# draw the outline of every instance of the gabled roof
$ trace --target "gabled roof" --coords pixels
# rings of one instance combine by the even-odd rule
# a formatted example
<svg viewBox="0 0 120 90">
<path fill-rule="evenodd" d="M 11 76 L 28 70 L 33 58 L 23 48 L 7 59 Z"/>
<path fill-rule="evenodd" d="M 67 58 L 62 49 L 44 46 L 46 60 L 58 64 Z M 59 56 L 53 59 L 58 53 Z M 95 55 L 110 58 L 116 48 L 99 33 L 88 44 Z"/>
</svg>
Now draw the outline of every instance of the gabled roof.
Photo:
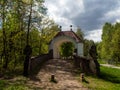
<svg viewBox="0 0 120 90">
<path fill-rule="evenodd" d="M 61 36 L 66 36 L 74 38 L 76 41 L 77 42 L 82 42 L 82 39 L 81 39 L 76 35 L 77 34 L 72 31 L 62 31 L 58 32 L 58 33 L 54 38 Z"/>
</svg>

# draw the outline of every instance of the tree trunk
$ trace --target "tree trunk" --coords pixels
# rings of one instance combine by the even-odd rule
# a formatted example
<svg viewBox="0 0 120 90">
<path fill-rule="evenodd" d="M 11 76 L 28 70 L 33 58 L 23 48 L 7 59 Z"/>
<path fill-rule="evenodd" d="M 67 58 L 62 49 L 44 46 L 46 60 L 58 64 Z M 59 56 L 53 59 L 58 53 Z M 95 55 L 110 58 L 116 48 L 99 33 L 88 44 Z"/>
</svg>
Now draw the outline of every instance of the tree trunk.
<svg viewBox="0 0 120 90">
<path fill-rule="evenodd" d="M 28 69 L 29 71 L 29 63 L 30 55 L 32 52 L 32 50 L 29 44 L 29 34 L 31 21 L 32 9 L 32 4 L 31 2 L 30 11 L 30 12 L 28 24 L 28 28 L 26 42 L 26 46 L 24 50 L 25 58 L 24 64 L 24 68 L 23 75 L 27 77 L 28 77 L 29 73 Z"/>
<path fill-rule="evenodd" d="M 29 73 L 28 71 L 29 69 L 29 62 L 30 56 L 28 55 L 25 56 L 24 66 L 24 70 L 23 75 L 27 77 L 28 77 Z"/>
<path fill-rule="evenodd" d="M 8 65 L 7 51 L 6 48 L 7 50 L 7 45 L 6 41 L 7 43 L 6 38 L 5 25 L 5 1 L 3 1 L 2 12 L 2 23 L 3 37 L 3 56 L 2 56 L 5 62 L 3 65 L 3 68 L 6 69 L 7 69 Z"/>
</svg>

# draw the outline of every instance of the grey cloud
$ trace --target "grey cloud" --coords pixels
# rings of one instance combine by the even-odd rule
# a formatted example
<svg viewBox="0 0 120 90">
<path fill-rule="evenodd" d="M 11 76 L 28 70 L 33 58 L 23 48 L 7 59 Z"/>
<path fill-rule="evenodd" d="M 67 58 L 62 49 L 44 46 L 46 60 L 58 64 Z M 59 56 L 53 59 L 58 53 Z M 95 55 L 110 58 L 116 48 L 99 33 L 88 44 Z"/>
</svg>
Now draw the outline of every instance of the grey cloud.
<svg viewBox="0 0 120 90">
<path fill-rule="evenodd" d="M 86 37 L 90 39 L 95 39 L 99 41 L 100 41 L 101 33 L 102 33 L 101 29 L 105 22 L 108 22 L 115 23 L 115 22 L 117 19 L 120 20 L 120 11 L 115 12 L 117 11 L 116 10 L 120 9 L 120 0 L 61 0 L 62 3 L 63 1 L 63 6 L 61 3 L 60 5 L 60 0 L 46 0 L 48 5 L 49 6 L 50 4 L 54 6 L 55 6 L 55 11 L 54 10 L 54 8 L 50 8 L 53 9 L 53 12 L 51 9 L 52 13 L 51 11 L 50 13 L 55 15 L 58 20 L 56 19 L 56 21 L 54 21 L 61 25 L 63 25 L 63 28 L 67 23 L 69 27 L 70 23 L 74 24 L 72 25 L 79 26 L 82 30 L 83 31 L 84 31 Z M 113 15 L 106 15 L 110 12 L 112 12 Z M 81 7 L 81 3 L 78 2 L 82 2 L 81 1 L 83 2 L 83 7 Z M 63 18 L 63 20 L 60 20 L 59 18 Z M 65 18 L 67 22 L 64 21 Z M 93 32 L 95 33 L 90 33 Z M 47 7 L 49 8 L 51 7 Z M 100 33 L 99 31 L 100 29 Z"/>
<path fill-rule="evenodd" d="M 61 17 L 65 18 L 71 21 L 74 25 L 82 27 L 80 28 L 84 30 L 89 30 L 89 31 L 97 29 L 100 29 L 105 22 L 109 22 L 113 23 L 118 18 L 120 18 L 120 17 L 116 16 L 108 18 L 105 17 L 105 14 L 109 12 L 117 10 L 118 7 L 120 7 L 120 0 L 81 0 L 83 1 L 84 11 L 82 13 L 81 10 L 83 10 L 80 6 L 80 3 L 77 2 L 73 0 L 66 0 L 65 6 L 63 6 L 59 5 L 59 1 L 55 0 L 47 0 L 47 2 L 52 4 L 56 6 L 57 6 L 58 10 L 56 14 L 60 16 Z M 63 23 L 65 22 L 60 22 L 60 24 Z"/>
<path fill-rule="evenodd" d="M 101 25 L 105 23 L 106 21 L 110 22 L 114 22 L 115 21 L 115 17 L 109 19 L 109 20 L 104 19 L 100 19 L 104 17 L 105 13 L 107 13 L 107 12 L 115 10 L 118 6 L 119 5 L 118 0 L 103 0 L 105 1 L 101 0 L 84 0 L 84 2 L 85 12 L 81 14 L 81 12 L 77 17 L 71 18 L 71 19 L 75 25 L 77 25 L 81 27 L 82 29 L 87 30 L 92 30 L 101 28 Z"/>
</svg>

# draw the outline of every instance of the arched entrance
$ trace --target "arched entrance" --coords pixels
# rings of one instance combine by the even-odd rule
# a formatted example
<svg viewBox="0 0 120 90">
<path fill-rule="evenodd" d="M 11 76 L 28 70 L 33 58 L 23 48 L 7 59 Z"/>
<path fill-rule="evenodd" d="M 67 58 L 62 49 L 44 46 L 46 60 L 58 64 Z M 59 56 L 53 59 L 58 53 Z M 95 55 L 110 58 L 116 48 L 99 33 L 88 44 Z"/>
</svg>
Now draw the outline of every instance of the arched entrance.
<svg viewBox="0 0 120 90">
<path fill-rule="evenodd" d="M 73 55 L 73 54 L 75 51 L 75 47 L 73 43 L 71 42 L 63 42 L 60 46 L 59 50 L 60 54 L 60 58 L 63 59 L 69 59 L 70 58 L 71 59 Z"/>
<path fill-rule="evenodd" d="M 79 37 L 78 39 L 78 36 L 72 31 L 62 31 L 60 32 L 54 37 L 50 43 L 49 47 L 50 48 L 48 49 L 53 51 L 53 58 L 60 58 L 59 47 L 60 47 L 62 43 L 67 42 L 72 42 L 74 45 L 75 50 L 76 48 L 76 54 L 79 56 L 83 56 L 83 46 L 82 39 L 81 41 Z"/>
</svg>

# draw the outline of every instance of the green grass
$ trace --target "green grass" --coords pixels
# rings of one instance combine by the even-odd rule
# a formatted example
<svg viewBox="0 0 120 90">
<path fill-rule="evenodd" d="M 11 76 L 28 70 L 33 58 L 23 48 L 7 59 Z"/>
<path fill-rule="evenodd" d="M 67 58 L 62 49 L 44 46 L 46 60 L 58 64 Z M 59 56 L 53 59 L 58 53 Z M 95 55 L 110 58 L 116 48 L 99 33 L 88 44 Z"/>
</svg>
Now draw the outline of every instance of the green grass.
<svg viewBox="0 0 120 90">
<path fill-rule="evenodd" d="M 110 68 L 101 66 L 101 74 L 99 78 L 90 76 L 86 76 L 86 81 L 90 82 L 88 83 L 83 83 L 85 86 L 86 87 L 90 88 L 90 90 L 120 90 L 120 69 Z"/>
<path fill-rule="evenodd" d="M 6 84 L 5 81 L 1 80 L 0 81 L 0 90 L 3 90 L 3 88 Z"/>
<path fill-rule="evenodd" d="M 111 68 L 107 67 L 103 67 L 102 65 L 101 70 L 101 78 L 107 81 L 109 81 L 113 83 L 120 83 L 120 69 Z"/>
<path fill-rule="evenodd" d="M 29 88 L 23 85 L 12 85 L 8 87 L 3 89 L 4 90 L 31 90 Z"/>
<path fill-rule="evenodd" d="M 25 86 L 25 81 L 26 83 L 27 79 L 23 77 L 19 77 L 19 78 L 16 79 L 18 80 L 14 80 L 4 79 L 0 80 L 0 90 L 30 90 L 29 87 Z"/>
<path fill-rule="evenodd" d="M 17 77 L 13 77 L 12 79 L 4 79 L 0 80 L 0 90 L 44 90 L 42 89 L 41 88 L 30 84 L 30 86 L 27 82 L 31 79 L 21 76 L 15 76 Z"/>
</svg>

